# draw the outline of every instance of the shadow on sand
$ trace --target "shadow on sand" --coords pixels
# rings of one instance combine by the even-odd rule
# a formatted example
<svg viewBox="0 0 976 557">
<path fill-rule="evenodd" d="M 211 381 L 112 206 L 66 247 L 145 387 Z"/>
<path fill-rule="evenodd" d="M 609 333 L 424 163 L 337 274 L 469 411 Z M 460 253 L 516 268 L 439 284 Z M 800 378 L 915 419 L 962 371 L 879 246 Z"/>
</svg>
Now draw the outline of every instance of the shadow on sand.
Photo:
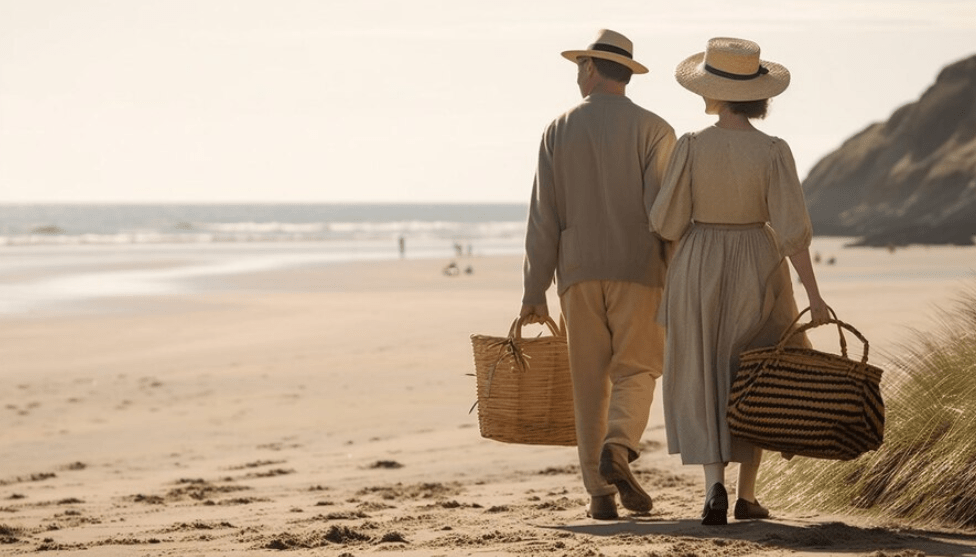
<svg viewBox="0 0 976 557">
<path fill-rule="evenodd" d="M 976 535 L 924 530 L 897 526 L 889 527 L 859 527 L 837 522 L 805 522 L 801 520 L 730 522 L 728 526 L 703 526 L 696 520 L 663 521 L 648 517 L 633 516 L 613 523 L 559 526 L 544 526 L 544 528 L 594 536 L 617 536 L 621 535 L 658 536 L 703 540 L 736 540 L 750 542 L 764 546 L 813 553 L 860 553 L 877 551 L 896 552 L 903 550 L 921 551 L 926 555 L 953 557 L 970 557 L 976 554 Z"/>
</svg>

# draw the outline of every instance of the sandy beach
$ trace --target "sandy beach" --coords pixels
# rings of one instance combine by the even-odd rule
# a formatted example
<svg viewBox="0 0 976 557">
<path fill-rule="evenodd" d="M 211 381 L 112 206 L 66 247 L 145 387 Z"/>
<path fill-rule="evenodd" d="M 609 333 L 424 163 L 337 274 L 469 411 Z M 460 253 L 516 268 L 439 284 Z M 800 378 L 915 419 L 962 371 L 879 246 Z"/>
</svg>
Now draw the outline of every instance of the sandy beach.
<svg viewBox="0 0 976 557">
<path fill-rule="evenodd" d="M 440 272 L 447 261 L 425 259 L 341 264 L 227 276 L 222 291 L 99 301 L 96 311 L 0 318 L 0 463 L 0 554 L 169 555 L 265 555 L 283 550 L 296 555 L 434 555 L 699 556 L 756 555 L 912 557 L 976 555 L 976 532 L 916 527 L 906 523 L 878 523 L 862 517 L 776 512 L 771 520 L 703 528 L 696 519 L 704 492 L 699 471 L 666 454 L 660 401 L 655 401 L 636 472 L 656 502 L 653 513 L 607 522 L 590 520 L 573 448 L 507 445 L 480 438 L 476 412 L 467 413 L 476 397 L 470 334 L 504 335 L 516 314 L 521 293 L 519 257 L 465 258 L 475 272 L 449 277 Z M 823 255 L 837 255 L 836 264 L 817 266 L 822 292 L 843 320 L 855 325 L 871 342 L 872 362 L 894 353 L 911 328 L 925 328 L 935 305 L 949 302 L 976 262 L 973 248 L 914 248 L 898 251 L 864 250 L 855 255 L 828 241 Z M 942 278 L 913 274 L 919 267 L 941 264 L 958 269 Z M 813 342 L 829 351 L 837 339 L 818 329 Z M 559 307 L 553 292 L 549 307 Z"/>
</svg>

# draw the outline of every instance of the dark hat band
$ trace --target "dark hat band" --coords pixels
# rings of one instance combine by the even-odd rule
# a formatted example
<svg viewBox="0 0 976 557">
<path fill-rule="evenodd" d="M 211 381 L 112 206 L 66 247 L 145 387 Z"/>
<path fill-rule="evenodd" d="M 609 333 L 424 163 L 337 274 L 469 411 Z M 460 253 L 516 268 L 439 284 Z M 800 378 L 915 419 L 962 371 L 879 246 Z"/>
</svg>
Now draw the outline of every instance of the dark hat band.
<svg viewBox="0 0 976 557">
<path fill-rule="evenodd" d="M 592 50 L 608 52 L 624 56 L 632 60 L 632 54 L 624 49 L 615 46 L 599 43 L 595 43 L 590 45 L 587 50 Z"/>
<path fill-rule="evenodd" d="M 760 65 L 759 69 L 756 73 L 747 75 L 726 72 L 715 68 L 705 63 L 704 69 L 711 74 L 721 77 L 734 80 L 743 81 L 755 79 L 769 73 L 769 70 L 764 66 Z"/>
</svg>

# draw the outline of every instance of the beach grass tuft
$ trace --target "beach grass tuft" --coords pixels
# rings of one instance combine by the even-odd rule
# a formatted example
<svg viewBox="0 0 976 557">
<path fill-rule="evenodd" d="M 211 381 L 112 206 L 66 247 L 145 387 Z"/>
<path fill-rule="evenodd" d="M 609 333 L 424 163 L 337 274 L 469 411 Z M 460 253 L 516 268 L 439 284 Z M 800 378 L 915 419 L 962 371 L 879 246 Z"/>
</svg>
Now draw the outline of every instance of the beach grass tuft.
<svg viewBox="0 0 976 557">
<path fill-rule="evenodd" d="M 860 514 L 877 518 L 910 521 L 915 524 L 976 528 L 976 364 L 976 283 L 962 290 L 948 308 L 937 309 L 932 327 L 926 330 L 914 330 L 892 355 L 884 355 L 882 389 L 886 407 L 885 441 L 879 449 L 851 461 L 841 462 L 797 457 L 790 461 L 783 460 L 775 453 L 767 453 L 760 477 L 760 491 L 774 508 Z"/>
</svg>

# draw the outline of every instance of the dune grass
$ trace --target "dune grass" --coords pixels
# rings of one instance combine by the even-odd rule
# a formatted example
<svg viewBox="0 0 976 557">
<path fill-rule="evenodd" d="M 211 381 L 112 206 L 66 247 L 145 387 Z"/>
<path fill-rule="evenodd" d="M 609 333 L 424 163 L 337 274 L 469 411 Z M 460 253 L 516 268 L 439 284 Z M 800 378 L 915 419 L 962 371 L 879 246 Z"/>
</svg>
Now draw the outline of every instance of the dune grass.
<svg viewBox="0 0 976 557">
<path fill-rule="evenodd" d="M 879 366 L 886 371 L 881 383 L 886 405 L 885 442 L 878 450 L 846 462 L 820 460 L 798 457 L 786 462 L 775 453 L 767 453 L 760 477 L 760 492 L 773 508 L 816 510 L 834 513 L 860 513 L 879 518 L 905 520 L 918 524 L 976 528 L 976 284 L 960 292 L 952 306 L 938 310 L 932 329 L 914 332 L 894 356 L 885 356 Z"/>
</svg>

